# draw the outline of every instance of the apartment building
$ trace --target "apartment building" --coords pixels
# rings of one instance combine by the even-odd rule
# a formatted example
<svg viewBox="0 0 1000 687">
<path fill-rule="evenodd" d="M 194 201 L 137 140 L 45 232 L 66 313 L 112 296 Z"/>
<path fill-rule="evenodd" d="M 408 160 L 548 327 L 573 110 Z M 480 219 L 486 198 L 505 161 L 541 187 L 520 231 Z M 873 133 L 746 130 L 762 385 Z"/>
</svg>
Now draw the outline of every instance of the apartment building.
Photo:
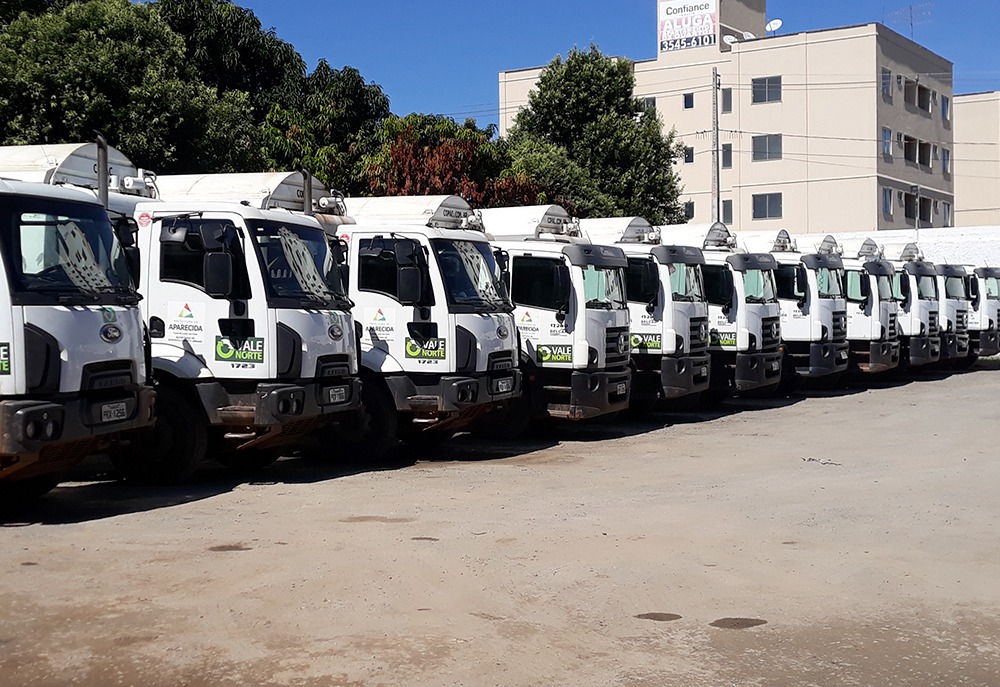
<svg viewBox="0 0 1000 687">
<path fill-rule="evenodd" d="M 710 222 L 716 217 L 738 229 L 761 232 L 785 228 L 801 234 L 953 226 L 954 218 L 952 63 L 879 23 L 775 36 L 767 32 L 766 0 L 658 0 L 657 59 L 633 62 L 637 96 L 656 108 L 666 128 L 674 127 L 686 149 L 678 168 L 684 188 L 683 200 L 690 222 Z M 500 72 L 500 132 L 509 129 L 518 110 L 523 107 L 543 68 Z M 719 72 L 719 207 L 713 203 L 713 67 Z"/>
<path fill-rule="evenodd" d="M 955 181 L 956 213 L 955 222 L 958 227 L 1000 226 L 1000 91 L 959 95 L 954 99 L 955 119 L 955 159 L 961 162 L 956 167 Z"/>
</svg>

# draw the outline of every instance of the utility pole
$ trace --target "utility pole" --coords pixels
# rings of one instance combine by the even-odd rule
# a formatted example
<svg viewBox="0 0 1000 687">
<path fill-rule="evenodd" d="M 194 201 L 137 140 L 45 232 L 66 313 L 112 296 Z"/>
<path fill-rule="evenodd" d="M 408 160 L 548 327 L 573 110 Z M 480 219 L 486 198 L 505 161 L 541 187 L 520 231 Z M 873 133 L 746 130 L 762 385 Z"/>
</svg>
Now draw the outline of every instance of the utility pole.
<svg viewBox="0 0 1000 687">
<path fill-rule="evenodd" d="M 721 189 L 719 112 L 719 96 L 720 80 L 717 67 L 713 67 L 713 83 L 712 87 L 713 103 L 712 156 L 712 217 L 713 223 L 720 222 L 722 217 L 721 206 Z"/>
</svg>

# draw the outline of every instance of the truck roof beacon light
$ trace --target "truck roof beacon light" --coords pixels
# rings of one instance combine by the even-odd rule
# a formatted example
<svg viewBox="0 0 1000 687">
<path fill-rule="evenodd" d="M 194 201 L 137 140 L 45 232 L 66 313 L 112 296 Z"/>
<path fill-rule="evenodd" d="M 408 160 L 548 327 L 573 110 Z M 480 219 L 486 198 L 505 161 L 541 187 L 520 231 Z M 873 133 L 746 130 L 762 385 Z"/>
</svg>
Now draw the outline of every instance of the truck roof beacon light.
<svg viewBox="0 0 1000 687">
<path fill-rule="evenodd" d="M 867 258 L 881 258 L 882 254 L 882 250 L 878 246 L 875 241 L 869 238 L 863 242 L 858 252 L 858 259 Z"/>
<path fill-rule="evenodd" d="M 919 261 L 925 258 L 916 243 L 908 243 L 901 252 L 900 259 L 902 261 Z"/>
<path fill-rule="evenodd" d="M 710 228 L 707 233 L 703 246 L 705 248 L 718 248 L 732 249 L 736 247 L 736 237 L 732 235 L 727 226 L 720 222 L 716 222 Z"/>
<path fill-rule="evenodd" d="M 843 255 L 843 248 L 838 243 L 836 239 L 832 236 L 828 235 L 822 241 L 817 248 L 817 253 L 824 255 Z"/>
<path fill-rule="evenodd" d="M 776 238 L 772 248 L 772 252 L 797 252 L 798 248 L 796 240 L 791 238 L 787 230 L 780 230 Z"/>
</svg>

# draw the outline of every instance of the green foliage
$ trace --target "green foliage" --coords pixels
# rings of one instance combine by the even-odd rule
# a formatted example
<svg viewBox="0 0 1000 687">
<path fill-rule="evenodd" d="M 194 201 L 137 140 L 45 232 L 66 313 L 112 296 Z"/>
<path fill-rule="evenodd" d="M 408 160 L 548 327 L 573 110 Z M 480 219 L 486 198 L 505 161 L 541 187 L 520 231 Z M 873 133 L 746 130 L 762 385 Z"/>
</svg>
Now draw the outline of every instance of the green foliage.
<svg viewBox="0 0 1000 687">
<path fill-rule="evenodd" d="M 320 61 L 315 70 L 304 79 L 298 93 L 288 107 L 276 103 L 268 113 L 262 128 L 262 146 L 267 165 L 274 169 L 308 168 L 329 187 L 351 194 L 367 188 L 361 167 L 361 158 L 377 149 L 376 136 L 382 123 L 389 115 L 389 101 L 378 85 L 367 83 L 356 69 L 348 67 L 338 70 L 333 69 L 324 61 Z"/>
<path fill-rule="evenodd" d="M 0 138 L 6 144 L 25 144 L 90 141 L 96 129 L 106 132 L 111 143 L 126 151 L 133 160 L 160 172 L 180 172 L 242 168 L 257 156 L 252 123 L 247 120 L 246 94 L 233 93 L 222 97 L 186 72 L 183 41 L 148 5 L 134 4 L 126 0 L 90 0 L 37 16 L 22 14 L 0 32 Z M 229 140 L 220 144 L 223 133 Z"/>
<path fill-rule="evenodd" d="M 678 201 L 680 186 L 672 164 L 683 152 L 673 132 L 664 136 L 658 118 L 633 96 L 635 81 L 628 61 L 603 56 L 595 46 L 587 51 L 571 50 L 566 59 L 558 57 L 543 71 L 537 89 L 530 94 L 527 108 L 518 113 L 512 135 L 516 165 L 545 186 L 554 190 L 565 205 L 576 207 L 581 216 L 619 215 L 639 215 L 656 224 L 684 222 L 683 211 Z"/>
<path fill-rule="evenodd" d="M 539 202 L 540 188 L 521 171 L 513 169 L 508 142 L 495 138 L 495 128 L 491 126 L 481 130 L 471 118 L 460 124 L 451 118 L 435 115 L 412 114 L 403 118 L 391 117 L 385 121 L 378 135 L 379 149 L 363 159 L 364 173 L 369 181 L 369 192 L 375 195 L 420 195 L 451 194 L 460 195 L 479 207 L 532 204 Z"/>
</svg>

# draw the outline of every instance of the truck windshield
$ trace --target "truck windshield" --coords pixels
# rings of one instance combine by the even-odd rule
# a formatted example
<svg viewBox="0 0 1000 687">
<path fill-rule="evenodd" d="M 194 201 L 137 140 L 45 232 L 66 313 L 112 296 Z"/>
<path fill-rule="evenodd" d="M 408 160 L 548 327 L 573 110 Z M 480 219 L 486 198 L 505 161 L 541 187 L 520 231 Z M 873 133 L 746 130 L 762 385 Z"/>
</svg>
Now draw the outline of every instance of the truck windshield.
<svg viewBox="0 0 1000 687">
<path fill-rule="evenodd" d="M 15 197 L 3 210 L 0 220 L 0 241 L 15 302 L 30 304 L 90 303 L 99 304 L 134 304 L 139 300 L 132 286 L 125 257 L 104 208 L 99 205 L 30 197 Z"/>
<path fill-rule="evenodd" d="M 820 298 L 829 299 L 844 298 L 844 293 L 842 275 L 842 270 L 826 268 L 821 268 L 817 270 L 817 281 L 819 294 Z"/>
<path fill-rule="evenodd" d="M 895 299 L 894 285 L 892 279 L 886 275 L 881 275 L 877 277 L 877 282 L 879 297 L 880 301 L 890 301 Z"/>
<path fill-rule="evenodd" d="M 325 234 L 320 228 L 271 220 L 247 220 L 247 224 L 254 237 L 263 269 L 264 279 L 269 298 L 290 301 L 293 307 L 328 307 L 339 302 L 346 302 L 346 295 L 333 259 Z"/>
<path fill-rule="evenodd" d="M 610 310 L 627 307 L 624 282 L 624 271 L 620 268 L 610 268 L 588 265 L 583 268 L 585 298 L 587 309 L 601 309 Z"/>
<path fill-rule="evenodd" d="M 986 278 L 986 291 L 987 299 L 992 300 L 1000 300 L 1000 278 Z"/>
<path fill-rule="evenodd" d="M 507 312 L 513 307 L 499 278 L 499 269 L 488 242 L 446 239 L 433 239 L 431 243 L 444 280 L 448 303 L 455 311 L 466 309 L 472 312 Z"/>
<path fill-rule="evenodd" d="M 773 303 L 777 302 L 777 295 L 773 272 L 769 270 L 762 270 L 752 269 L 744 272 L 743 277 L 747 303 Z"/>
<path fill-rule="evenodd" d="M 919 298 L 922 300 L 938 300 L 937 279 L 933 276 L 926 275 L 918 277 L 918 288 Z"/>
<path fill-rule="evenodd" d="M 968 300 L 965 280 L 960 277 L 946 277 L 945 282 L 945 290 L 946 298 L 951 299 Z"/>
<path fill-rule="evenodd" d="M 674 301 L 689 302 L 702 302 L 706 299 L 701 265 L 669 264 L 671 287 Z"/>
</svg>

